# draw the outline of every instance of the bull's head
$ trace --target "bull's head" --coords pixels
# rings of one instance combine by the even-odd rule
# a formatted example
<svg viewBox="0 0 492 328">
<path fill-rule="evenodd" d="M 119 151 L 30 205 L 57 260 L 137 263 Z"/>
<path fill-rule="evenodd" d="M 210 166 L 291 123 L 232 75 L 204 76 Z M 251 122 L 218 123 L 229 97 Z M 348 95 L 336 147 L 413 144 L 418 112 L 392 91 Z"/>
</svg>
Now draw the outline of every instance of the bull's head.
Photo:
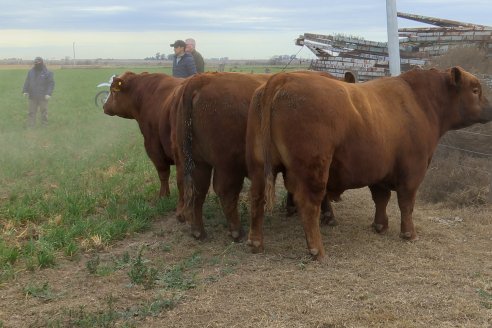
<svg viewBox="0 0 492 328">
<path fill-rule="evenodd" d="M 131 98 L 130 92 L 130 80 L 135 74 L 130 72 L 126 72 L 118 77 L 115 77 L 110 87 L 110 94 L 106 102 L 103 107 L 105 114 L 112 116 L 116 115 L 123 118 L 134 119 L 133 102 Z"/>
<path fill-rule="evenodd" d="M 459 117 L 457 122 L 453 126 L 454 129 L 469 126 L 475 123 L 486 123 L 492 121 L 492 106 L 483 93 L 482 87 L 479 80 L 477 78 L 460 67 L 454 67 L 447 70 L 447 77 L 450 87 L 456 95 L 456 100 L 453 104 Z"/>
</svg>

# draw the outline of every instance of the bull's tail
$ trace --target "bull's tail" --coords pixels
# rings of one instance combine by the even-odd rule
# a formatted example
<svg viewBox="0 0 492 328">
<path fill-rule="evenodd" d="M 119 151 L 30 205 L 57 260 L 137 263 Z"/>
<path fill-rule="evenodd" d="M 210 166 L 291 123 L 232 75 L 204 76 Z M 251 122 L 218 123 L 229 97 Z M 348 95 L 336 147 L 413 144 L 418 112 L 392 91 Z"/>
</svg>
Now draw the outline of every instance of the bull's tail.
<svg viewBox="0 0 492 328">
<path fill-rule="evenodd" d="M 263 153 L 264 163 L 265 193 L 265 209 L 270 212 L 273 208 L 275 203 L 275 179 L 273 171 L 272 158 L 272 147 L 271 124 L 272 107 L 273 103 L 272 97 L 265 96 L 269 93 L 268 82 L 263 89 L 261 94 L 255 97 L 259 104 L 254 104 L 260 108 L 261 108 L 261 133 Z M 275 94 L 270 91 L 270 95 L 272 96 Z"/>
<path fill-rule="evenodd" d="M 203 83 L 199 76 L 195 76 L 184 82 L 181 92 L 180 103 L 179 105 L 181 113 L 178 117 L 182 126 L 182 144 L 177 146 L 182 148 L 183 159 L 182 163 L 183 167 L 183 195 L 186 206 L 190 206 L 193 199 L 194 185 L 192 175 L 195 165 L 193 158 L 193 105 L 197 92 Z"/>
</svg>

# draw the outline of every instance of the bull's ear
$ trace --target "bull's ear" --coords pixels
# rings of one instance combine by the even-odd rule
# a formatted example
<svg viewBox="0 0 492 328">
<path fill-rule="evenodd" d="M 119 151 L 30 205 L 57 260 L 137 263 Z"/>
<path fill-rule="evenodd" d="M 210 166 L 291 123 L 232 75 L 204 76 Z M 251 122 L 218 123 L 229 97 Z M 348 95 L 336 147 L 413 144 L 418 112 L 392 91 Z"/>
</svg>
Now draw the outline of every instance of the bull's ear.
<svg viewBox="0 0 492 328">
<path fill-rule="evenodd" d="M 457 66 L 453 67 L 452 67 L 450 71 L 450 81 L 451 85 L 456 86 L 460 86 L 462 81 L 462 71 L 461 67 Z"/>
<path fill-rule="evenodd" d="M 124 81 L 120 78 L 116 77 L 112 79 L 114 80 L 113 81 L 111 85 L 111 91 L 114 92 L 119 92 L 121 91 L 124 84 Z"/>
<path fill-rule="evenodd" d="M 344 81 L 348 83 L 356 83 L 357 81 L 356 75 L 352 72 L 348 71 L 344 73 Z"/>
</svg>

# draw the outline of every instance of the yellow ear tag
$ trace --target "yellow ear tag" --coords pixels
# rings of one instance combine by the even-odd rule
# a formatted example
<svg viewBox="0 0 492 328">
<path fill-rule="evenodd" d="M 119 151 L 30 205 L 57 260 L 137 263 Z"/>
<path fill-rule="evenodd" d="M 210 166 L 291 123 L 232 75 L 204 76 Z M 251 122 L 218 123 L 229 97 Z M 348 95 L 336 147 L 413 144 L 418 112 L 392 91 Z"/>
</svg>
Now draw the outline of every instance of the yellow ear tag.
<svg viewBox="0 0 492 328">
<path fill-rule="evenodd" d="M 118 87 L 113 87 L 112 90 L 114 92 L 118 92 L 122 90 L 119 88 L 122 84 L 122 82 L 120 81 L 118 81 Z"/>
</svg>

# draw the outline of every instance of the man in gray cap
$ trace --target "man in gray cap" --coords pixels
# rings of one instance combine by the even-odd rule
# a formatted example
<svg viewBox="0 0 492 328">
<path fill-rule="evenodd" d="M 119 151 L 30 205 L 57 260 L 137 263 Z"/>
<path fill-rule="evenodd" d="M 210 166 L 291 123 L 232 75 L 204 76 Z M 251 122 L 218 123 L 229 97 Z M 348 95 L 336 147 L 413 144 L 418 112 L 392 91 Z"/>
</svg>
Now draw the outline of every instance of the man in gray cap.
<svg viewBox="0 0 492 328">
<path fill-rule="evenodd" d="M 41 122 L 44 126 L 48 121 L 48 103 L 54 89 L 54 84 L 53 73 L 48 70 L 41 57 L 36 57 L 34 60 L 34 66 L 28 73 L 24 84 L 23 91 L 24 96 L 29 98 L 28 127 L 34 127 L 36 123 L 36 116 L 39 108 L 41 115 Z"/>
</svg>

